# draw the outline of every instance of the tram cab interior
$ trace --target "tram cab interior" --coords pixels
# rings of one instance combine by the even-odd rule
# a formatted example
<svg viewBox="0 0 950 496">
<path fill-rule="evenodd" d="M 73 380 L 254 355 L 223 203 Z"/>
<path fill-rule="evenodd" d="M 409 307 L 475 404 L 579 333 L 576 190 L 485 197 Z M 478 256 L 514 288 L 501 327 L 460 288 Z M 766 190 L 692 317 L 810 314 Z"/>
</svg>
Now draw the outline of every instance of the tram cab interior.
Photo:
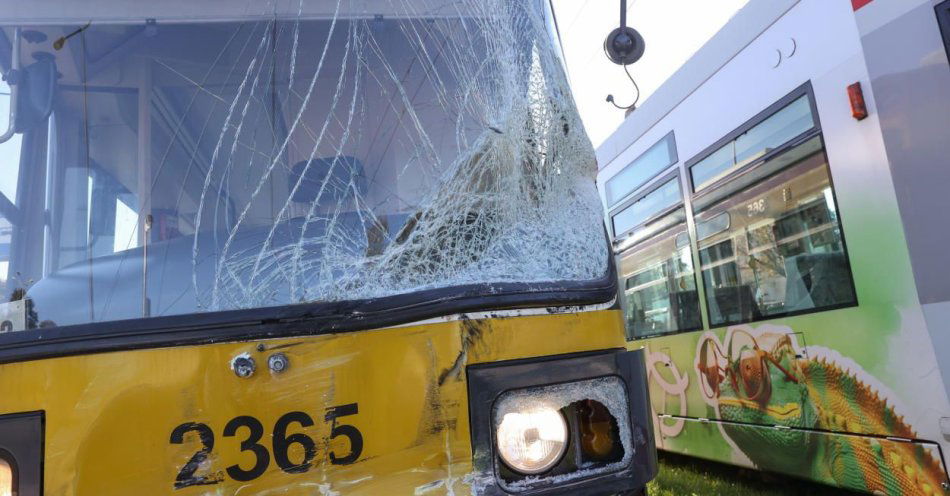
<svg viewBox="0 0 950 496">
<path fill-rule="evenodd" d="M 416 31 L 421 21 L 395 13 L 367 18 L 358 12 L 295 12 L 297 3 L 287 16 L 152 19 L 147 21 L 53 22 L 4 27 L 0 33 L 0 66 L 8 71 L 16 34 L 22 68 L 53 68 L 55 78 L 33 78 L 34 85 L 53 84 L 49 110 L 20 113 L 18 134 L 0 146 L 0 153 L 19 162 L 15 177 L 4 179 L 0 236 L 6 248 L 4 298 L 27 296 L 32 306 L 32 326 L 41 327 L 195 312 L 204 304 L 200 294 L 208 280 L 228 272 L 235 284 L 219 290 L 217 309 L 283 304 L 320 299 L 321 289 L 308 294 L 304 285 L 356 284 L 347 269 L 406 237 L 418 222 L 420 202 L 438 185 L 438 174 L 485 131 L 461 105 L 444 101 L 460 89 L 456 76 L 470 73 L 448 55 L 438 58 L 447 43 L 465 43 L 474 51 L 485 41 L 459 26 L 465 18 L 434 15 L 424 36 Z M 285 274 L 276 266 L 287 260 L 306 270 Z M 25 88 L 22 93 L 41 96 L 44 88 Z M 436 79 L 426 71 L 431 67 L 443 68 Z M 333 2 L 318 2 L 314 10 L 327 9 Z M 256 283 L 253 297 L 242 285 Z M 373 36 L 358 36 L 358 30 L 369 30 Z"/>
</svg>

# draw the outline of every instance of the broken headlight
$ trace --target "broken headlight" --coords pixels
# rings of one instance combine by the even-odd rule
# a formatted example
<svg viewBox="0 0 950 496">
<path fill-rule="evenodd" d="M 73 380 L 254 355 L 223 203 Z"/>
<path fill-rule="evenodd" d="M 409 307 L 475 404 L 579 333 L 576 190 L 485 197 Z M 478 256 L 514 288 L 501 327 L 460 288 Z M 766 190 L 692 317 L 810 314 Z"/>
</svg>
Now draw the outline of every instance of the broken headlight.
<svg viewBox="0 0 950 496">
<path fill-rule="evenodd" d="M 605 350 L 473 365 L 467 368 L 473 456 L 472 493 L 480 496 L 610 494 L 639 491 L 657 472 L 643 351 Z"/>
<path fill-rule="evenodd" d="M 11 414 L 0 415 L 0 496 L 38 496 L 42 495 L 43 465 L 43 437 L 45 421 L 43 412 L 27 412 Z"/>
<path fill-rule="evenodd" d="M 494 408 L 495 443 L 499 461 L 497 472 L 508 489 L 516 491 L 529 482 L 532 487 L 550 482 L 560 482 L 592 476 L 618 469 L 631 450 L 622 440 L 630 438 L 626 388 L 622 380 L 614 375 L 589 380 L 545 386 L 507 392 L 500 396 Z"/>
</svg>

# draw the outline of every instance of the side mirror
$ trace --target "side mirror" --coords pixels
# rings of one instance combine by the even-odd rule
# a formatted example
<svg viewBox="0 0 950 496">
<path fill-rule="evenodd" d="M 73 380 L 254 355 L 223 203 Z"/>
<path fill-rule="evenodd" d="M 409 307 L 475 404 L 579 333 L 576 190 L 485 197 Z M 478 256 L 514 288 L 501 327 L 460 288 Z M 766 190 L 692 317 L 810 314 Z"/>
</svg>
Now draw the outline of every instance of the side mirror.
<svg viewBox="0 0 950 496">
<path fill-rule="evenodd" d="M 45 124 L 53 108 L 57 78 L 56 66 L 52 56 L 47 56 L 22 69 L 19 74 L 16 119 L 13 123 L 14 132 L 21 133 Z"/>
<path fill-rule="evenodd" d="M 18 107 L 18 89 L 16 80 L 19 70 L 20 34 L 20 28 L 15 28 L 11 54 L 11 68 L 2 75 L 2 82 L 0 82 L 0 114 L 0 128 L 3 132 L 0 136 L 0 143 L 3 143 L 11 139 L 15 131 L 16 114 Z"/>
<path fill-rule="evenodd" d="M 13 127 L 12 112 L 14 105 L 11 87 L 5 80 L 0 80 L 0 134 L 0 144 L 13 136 Z"/>
<path fill-rule="evenodd" d="M 12 44 L 11 67 L 3 76 L 0 82 L 0 127 L 4 132 L 0 136 L 0 143 L 6 142 L 16 133 L 22 133 L 45 123 L 52 111 L 55 94 L 57 75 L 56 65 L 52 56 L 48 54 L 22 69 L 20 63 L 20 45 L 21 33 L 18 27 L 14 32 L 14 39 Z"/>
</svg>

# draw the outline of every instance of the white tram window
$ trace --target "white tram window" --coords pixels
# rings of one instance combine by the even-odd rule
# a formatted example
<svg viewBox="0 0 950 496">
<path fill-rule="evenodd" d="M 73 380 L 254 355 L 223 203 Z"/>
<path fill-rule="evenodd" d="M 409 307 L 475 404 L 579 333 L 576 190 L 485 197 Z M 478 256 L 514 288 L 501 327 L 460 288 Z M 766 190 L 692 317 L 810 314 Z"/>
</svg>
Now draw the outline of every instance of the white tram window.
<svg viewBox="0 0 950 496">
<path fill-rule="evenodd" d="M 118 252 L 134 248 L 138 246 L 138 216 L 134 208 L 120 198 L 116 198 L 115 203 L 115 229 L 113 241 L 114 242 L 113 251 Z"/>
<path fill-rule="evenodd" d="M 677 156 L 674 136 L 671 132 L 638 157 L 621 171 L 607 181 L 605 185 L 605 191 L 608 207 L 612 207 L 625 197 L 670 166 L 677 162 Z"/>
<path fill-rule="evenodd" d="M 640 338 L 675 332 L 699 329 L 702 325 L 690 244 L 685 222 L 681 222 L 633 247 L 621 256 L 620 266 L 624 277 L 625 312 L 626 326 L 629 338 Z M 676 222 L 686 217 L 681 208 L 669 215 Z"/>
<path fill-rule="evenodd" d="M 15 203 L 16 199 L 17 186 L 19 175 L 19 167 L 13 166 L 0 175 L 0 194 L 3 194 L 10 202 Z M 18 165 L 20 158 L 20 152 L 22 141 L 22 135 L 18 134 L 14 134 L 9 140 L 0 145 L 0 162 L 14 164 Z M 6 131 L 8 125 L 10 108 L 10 86 L 0 78 L 0 134 Z"/>
<path fill-rule="evenodd" d="M 657 188 L 633 202 L 612 216 L 612 220 L 615 237 L 619 236 L 641 225 L 660 213 L 683 201 L 678 177 L 674 177 Z"/>
<path fill-rule="evenodd" d="M 695 191 L 700 191 L 745 165 L 769 153 L 798 136 L 813 128 L 815 124 L 811 111 L 809 97 L 804 95 L 741 134 L 691 167 L 690 171 Z"/>
<path fill-rule="evenodd" d="M 772 175 L 749 185 L 741 184 L 721 200 L 696 214 L 697 232 L 715 232 L 698 241 L 699 255 L 711 325 L 715 326 L 747 322 L 776 316 L 848 306 L 856 303 L 851 273 L 845 250 L 826 159 L 819 135 L 783 153 L 783 157 L 794 157 L 794 162 Z M 728 228 L 723 229 L 723 215 L 728 215 Z"/>
<path fill-rule="evenodd" d="M 3 298 L 9 295 L 11 284 L 7 281 L 11 278 L 10 269 L 11 242 L 13 230 L 13 225 L 7 216 L 14 214 L 19 173 L 20 152 L 22 136 L 16 134 L 11 138 L 0 145 L 0 164 L 9 164 L 0 175 L 0 301 L 7 301 Z M 0 80 L 0 134 L 6 131 L 8 125 L 10 105 L 10 89 L 6 81 Z"/>
<path fill-rule="evenodd" d="M 12 275 L 9 272 L 10 265 L 11 245 L 13 230 L 13 226 L 7 218 L 0 214 L 0 295 L 4 295 L 8 296 L 13 285 L 10 280 Z"/>
</svg>

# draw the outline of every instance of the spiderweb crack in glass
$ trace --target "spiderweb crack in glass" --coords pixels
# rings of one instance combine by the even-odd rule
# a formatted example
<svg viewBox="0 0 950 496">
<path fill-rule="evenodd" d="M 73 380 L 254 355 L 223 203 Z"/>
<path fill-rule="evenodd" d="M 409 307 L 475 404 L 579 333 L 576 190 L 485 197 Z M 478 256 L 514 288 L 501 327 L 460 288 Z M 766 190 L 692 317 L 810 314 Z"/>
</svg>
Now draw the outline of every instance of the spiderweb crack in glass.
<svg viewBox="0 0 950 496">
<path fill-rule="evenodd" d="M 54 53 L 66 90 L 50 126 L 60 138 L 80 132 L 84 121 L 91 129 L 84 157 L 69 158 L 76 150 L 57 150 L 55 167 L 78 171 L 75 163 L 89 162 L 91 199 L 85 203 L 85 174 L 62 176 L 78 184 L 62 204 L 64 211 L 88 212 L 88 219 L 54 213 L 54 224 L 85 223 L 93 233 L 119 230 L 95 200 L 108 181 L 140 219 L 153 214 L 156 227 L 149 232 L 123 227 L 124 239 L 107 252 L 99 250 L 95 236 L 54 226 L 62 255 L 48 254 L 47 274 L 29 291 L 41 316 L 60 325 L 143 316 L 143 300 L 151 316 L 301 303 L 366 299 L 476 283 L 579 281 L 602 278 L 608 267 L 601 208 L 594 184 L 594 151 L 581 125 L 555 45 L 543 2 L 503 0 L 432 1 L 418 0 L 292 0 L 262 3 L 242 0 L 223 5 L 183 6 L 184 13 L 207 8 L 209 13 L 190 20 L 160 19 L 138 39 L 139 20 L 94 21 L 80 36 L 85 48 Z M 64 300 L 82 302 L 71 309 L 57 309 Z M 114 158 L 124 154 L 133 158 L 120 166 Z"/>
<path fill-rule="evenodd" d="M 370 20 L 343 24 L 334 16 L 315 71 L 309 75 L 309 84 L 302 95 L 293 92 L 293 80 L 285 104 L 293 109 L 293 123 L 264 171 L 254 178 L 258 181 L 216 257 L 209 295 L 198 279 L 202 239 L 195 237 L 193 253 L 193 283 L 209 308 L 252 307 L 286 302 L 338 300 L 375 297 L 446 285 L 483 282 L 591 279 L 604 274 L 605 252 L 590 244 L 600 241 L 599 208 L 590 180 L 591 151 L 568 96 L 566 83 L 545 40 L 540 13 L 511 2 L 465 2 L 466 17 L 404 22 L 399 28 L 424 77 L 413 81 L 386 56 Z M 372 233 L 352 229 L 347 215 L 356 213 L 358 224 L 386 228 L 386 219 L 373 212 L 381 200 L 372 198 L 348 154 L 369 115 L 359 84 L 371 80 L 400 113 L 399 125 L 406 127 L 398 138 L 410 153 L 397 168 L 397 178 L 407 175 L 432 186 L 411 205 L 414 211 L 399 231 L 383 234 L 384 248 L 367 256 L 365 248 Z M 280 165 L 298 127 L 304 128 L 312 143 L 302 169 L 260 247 L 237 249 L 233 246 L 257 198 Z M 255 73 L 256 57 L 247 69 L 218 140 L 196 218 L 199 223 L 208 202 L 215 167 L 225 167 L 225 176 L 244 165 L 231 160 L 239 142 L 247 137 L 245 122 L 259 86 L 263 64 Z M 331 115 L 322 122 L 303 122 L 325 68 L 325 57 L 335 37 L 346 39 L 330 103 Z M 333 157 L 291 240 L 278 239 L 306 177 L 326 148 Z M 455 144 L 446 148 L 443 124 L 453 118 Z M 432 105 L 444 114 L 442 123 L 426 119 Z M 425 85 L 436 99 L 426 103 L 417 97 Z M 412 19 L 412 2 L 393 2 Z M 299 55 L 295 47 L 287 70 L 294 74 Z M 321 209 L 324 197 L 339 199 L 328 209 Z M 258 51 L 266 51 L 270 33 L 264 33 Z M 316 224 L 325 228 L 316 236 L 308 232 Z M 294 48 L 299 42 L 299 26 L 294 26 Z M 330 126 L 339 127 L 336 137 L 327 132 Z M 221 155 L 230 140 L 230 154 Z"/>
</svg>

